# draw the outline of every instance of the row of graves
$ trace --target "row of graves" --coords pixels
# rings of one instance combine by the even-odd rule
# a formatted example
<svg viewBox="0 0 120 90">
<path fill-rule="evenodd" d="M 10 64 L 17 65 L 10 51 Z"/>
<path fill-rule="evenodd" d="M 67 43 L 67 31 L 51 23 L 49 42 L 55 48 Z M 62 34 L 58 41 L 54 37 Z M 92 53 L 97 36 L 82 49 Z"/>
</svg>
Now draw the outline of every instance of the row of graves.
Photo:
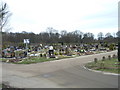
<svg viewBox="0 0 120 90">
<path fill-rule="evenodd" d="M 25 49 L 17 49 L 16 47 L 12 46 L 9 47 L 3 50 L 2 51 L 0 56 L 3 58 L 15 58 L 13 57 L 19 58 L 23 58 L 27 56 L 27 53 Z"/>
<path fill-rule="evenodd" d="M 30 47 L 26 49 L 27 48 L 19 48 L 12 46 L 9 47 L 1 51 L 3 52 L 0 55 L 1 58 L 14 58 L 18 59 L 31 57 L 38 57 L 53 58 L 58 58 L 62 56 L 64 57 L 65 56 L 76 56 L 89 55 L 98 53 L 102 52 L 106 52 L 109 51 L 109 48 L 106 48 L 102 46 L 99 44 L 91 44 L 87 45 L 89 44 L 72 45 L 63 45 L 59 44 L 55 45 L 44 45 L 40 44 L 35 46 L 30 46 Z"/>
<path fill-rule="evenodd" d="M 74 56 L 89 55 L 98 53 L 105 52 L 109 51 L 109 48 L 102 47 L 101 45 L 97 44 L 93 44 L 89 45 L 85 44 L 81 44 L 81 45 L 76 46 L 78 45 L 50 45 L 42 46 L 40 45 L 39 47 L 39 45 L 34 48 L 36 49 L 32 49 L 30 53 L 28 53 L 28 56 L 37 56 L 44 57 L 42 56 L 49 58 L 47 57 L 52 58 L 58 57 L 62 55 L 63 57 L 63 55 L 66 56 Z"/>
</svg>

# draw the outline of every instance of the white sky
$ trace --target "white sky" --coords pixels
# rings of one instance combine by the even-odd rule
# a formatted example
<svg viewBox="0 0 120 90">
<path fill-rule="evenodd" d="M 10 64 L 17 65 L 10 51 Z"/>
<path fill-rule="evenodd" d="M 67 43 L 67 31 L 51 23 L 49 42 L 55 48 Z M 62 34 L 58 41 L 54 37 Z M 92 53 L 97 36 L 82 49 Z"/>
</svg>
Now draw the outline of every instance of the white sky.
<svg viewBox="0 0 120 90">
<path fill-rule="evenodd" d="M 90 32 L 94 34 L 96 34 L 99 32 L 107 33 L 108 32 L 113 33 L 118 31 L 118 1 L 120 0 L 3 0 L 6 1 L 9 6 L 10 11 L 12 12 L 12 16 L 10 20 L 11 27 L 14 28 L 10 31 L 13 32 L 18 32 L 25 31 L 30 32 L 39 33 L 46 30 L 47 27 L 52 27 L 57 30 L 61 31 L 62 30 L 66 30 L 69 32 L 76 30 L 79 30 L 85 33 L 86 32 Z"/>
</svg>

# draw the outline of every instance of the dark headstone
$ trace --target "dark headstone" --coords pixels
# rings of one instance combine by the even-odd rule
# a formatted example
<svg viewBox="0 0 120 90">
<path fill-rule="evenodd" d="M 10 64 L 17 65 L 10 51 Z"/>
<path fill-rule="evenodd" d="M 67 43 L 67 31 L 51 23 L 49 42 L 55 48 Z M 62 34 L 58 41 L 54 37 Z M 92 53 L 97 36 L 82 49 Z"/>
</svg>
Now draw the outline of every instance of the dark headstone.
<svg viewBox="0 0 120 90">
<path fill-rule="evenodd" d="M 40 57 L 42 57 L 42 54 L 40 54 Z"/>
<path fill-rule="evenodd" d="M 49 50 L 49 55 L 52 56 L 50 55 L 54 54 L 54 50 Z"/>
</svg>

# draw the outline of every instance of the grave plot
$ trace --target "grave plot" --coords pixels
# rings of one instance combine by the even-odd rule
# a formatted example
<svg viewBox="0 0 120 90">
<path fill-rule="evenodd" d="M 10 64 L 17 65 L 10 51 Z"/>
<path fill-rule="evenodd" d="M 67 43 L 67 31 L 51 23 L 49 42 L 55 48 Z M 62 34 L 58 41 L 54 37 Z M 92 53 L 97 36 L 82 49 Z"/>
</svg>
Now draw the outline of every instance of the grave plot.
<svg viewBox="0 0 120 90">
<path fill-rule="evenodd" d="M 110 47 L 112 46 L 104 47 L 103 45 L 97 44 L 88 44 L 72 45 L 73 44 L 69 45 L 63 45 L 60 44 L 56 45 L 41 45 L 29 46 L 29 48 L 27 49 L 23 48 L 19 49 L 14 49 L 13 47 L 11 48 L 7 48 L 2 51 L 2 58 L 5 58 L 1 61 L 5 62 L 12 63 L 27 64 L 34 63 L 42 62 L 46 61 L 57 60 L 65 58 L 71 58 L 80 56 L 85 55 L 97 54 L 98 53 L 106 52 L 110 51 L 108 47 L 112 48 Z"/>
</svg>

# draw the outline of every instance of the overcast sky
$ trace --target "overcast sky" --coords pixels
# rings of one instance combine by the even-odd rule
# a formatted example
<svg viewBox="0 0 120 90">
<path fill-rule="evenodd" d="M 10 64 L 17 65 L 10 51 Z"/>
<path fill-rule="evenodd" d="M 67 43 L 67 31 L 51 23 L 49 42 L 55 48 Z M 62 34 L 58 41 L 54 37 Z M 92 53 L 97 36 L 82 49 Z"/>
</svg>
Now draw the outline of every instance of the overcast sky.
<svg viewBox="0 0 120 90">
<path fill-rule="evenodd" d="M 99 32 L 107 33 L 108 32 L 113 33 L 118 31 L 118 1 L 120 0 L 3 0 L 9 5 L 9 9 L 12 13 L 12 18 L 11 16 L 10 23 L 12 28 L 11 32 L 18 32 L 25 31 L 30 32 L 39 33 L 46 30 L 47 27 L 52 27 L 57 30 L 61 31 L 62 30 L 66 30 L 69 32 L 76 30 L 79 30 L 85 33 L 86 32 L 90 32 L 94 34 L 96 34 Z"/>
</svg>

